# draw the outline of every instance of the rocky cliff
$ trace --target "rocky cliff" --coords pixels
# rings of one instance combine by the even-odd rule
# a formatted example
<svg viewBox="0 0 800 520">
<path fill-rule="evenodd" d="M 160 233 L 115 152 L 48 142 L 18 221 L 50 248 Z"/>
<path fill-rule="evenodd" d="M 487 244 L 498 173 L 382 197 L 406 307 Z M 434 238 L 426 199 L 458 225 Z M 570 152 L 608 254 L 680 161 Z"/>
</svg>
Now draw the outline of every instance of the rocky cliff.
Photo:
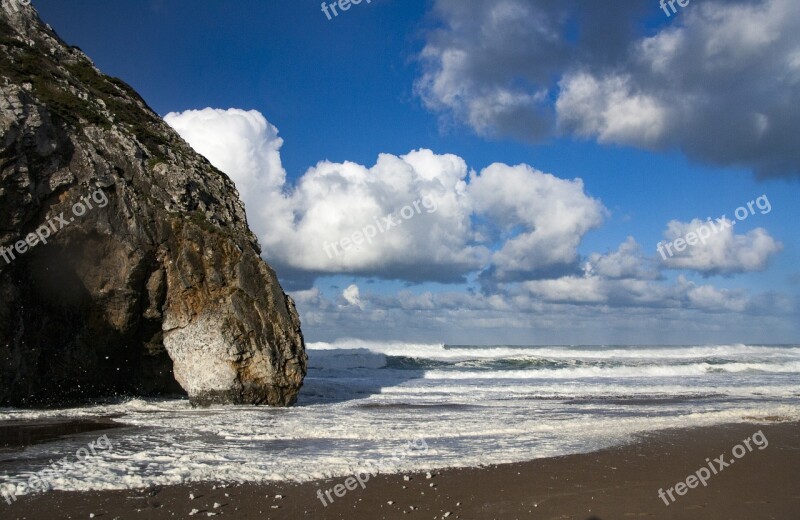
<svg viewBox="0 0 800 520">
<path fill-rule="evenodd" d="M 225 403 L 287 405 L 294 401 L 306 372 L 306 355 L 298 316 L 292 300 L 284 294 L 272 269 L 261 258 L 257 240 L 248 229 L 244 209 L 233 183 L 172 131 L 125 82 L 103 75 L 79 49 L 67 45 L 41 21 L 32 6 L 17 5 L 0 11 L 0 300 L 0 405 L 32 406 L 114 395 L 164 394 L 185 391 L 194 404 Z"/>
</svg>

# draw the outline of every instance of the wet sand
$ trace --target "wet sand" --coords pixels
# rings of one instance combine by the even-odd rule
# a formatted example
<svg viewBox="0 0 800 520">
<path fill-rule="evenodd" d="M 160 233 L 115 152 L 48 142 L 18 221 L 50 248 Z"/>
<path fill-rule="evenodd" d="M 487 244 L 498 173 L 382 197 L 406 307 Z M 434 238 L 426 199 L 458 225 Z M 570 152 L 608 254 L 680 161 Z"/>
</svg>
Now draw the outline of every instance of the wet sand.
<svg viewBox="0 0 800 520">
<path fill-rule="evenodd" d="M 430 479 L 421 474 L 378 476 L 337 498 L 334 486 L 345 483 L 346 477 L 306 483 L 233 484 L 209 483 L 137 490 L 86 492 L 54 492 L 20 497 L 12 506 L 0 501 L 0 518 L 38 520 L 93 518 L 104 519 L 161 519 L 217 517 L 239 519 L 454 519 L 512 519 L 607 520 L 645 518 L 649 519 L 746 520 L 763 519 L 800 520 L 800 423 L 774 423 L 770 424 L 739 424 L 693 429 L 678 429 L 644 435 L 632 444 L 596 452 L 489 467 L 435 471 Z M 680 495 L 668 507 L 658 495 L 659 488 L 671 488 L 721 455 L 736 462 L 709 478 L 705 487 L 699 484 Z M 735 460 L 731 450 L 760 430 L 769 442 L 765 449 L 754 449 Z M 333 502 L 324 507 L 316 491 L 330 491 Z"/>
<path fill-rule="evenodd" d="M 88 432 L 119 428 L 124 425 L 114 421 L 109 417 L 104 418 L 86 419 L 55 419 L 44 421 L 4 421 L 0 427 L 0 453 L 7 451 L 14 451 L 20 448 L 57 439 L 64 436 Z"/>
</svg>

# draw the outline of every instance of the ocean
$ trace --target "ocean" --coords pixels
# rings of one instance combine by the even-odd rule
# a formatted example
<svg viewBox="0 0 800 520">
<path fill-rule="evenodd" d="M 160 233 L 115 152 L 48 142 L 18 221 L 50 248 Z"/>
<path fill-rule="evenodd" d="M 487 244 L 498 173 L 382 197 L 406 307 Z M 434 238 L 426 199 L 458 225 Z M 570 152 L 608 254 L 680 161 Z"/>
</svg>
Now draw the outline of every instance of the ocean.
<svg viewBox="0 0 800 520">
<path fill-rule="evenodd" d="M 0 409 L 0 427 L 31 421 L 60 421 L 89 417 L 113 420 L 119 428 L 65 436 L 30 446 L 0 450 L 0 483 L 21 483 L 56 460 L 70 455 L 105 433 L 114 449 L 99 452 L 51 479 L 52 488 L 67 490 L 114 489 L 204 481 L 254 482 L 276 480 L 308 480 L 349 475 L 421 438 L 429 449 L 408 451 L 406 458 L 384 462 L 394 472 L 515 462 L 594 450 L 631 441 L 636 435 L 666 428 L 800 419 L 800 345 L 620 346 L 483 346 L 342 341 L 309 344 L 309 372 L 297 406 L 283 409 L 233 406 L 194 409 L 183 399 L 131 399 L 58 410 Z"/>
</svg>

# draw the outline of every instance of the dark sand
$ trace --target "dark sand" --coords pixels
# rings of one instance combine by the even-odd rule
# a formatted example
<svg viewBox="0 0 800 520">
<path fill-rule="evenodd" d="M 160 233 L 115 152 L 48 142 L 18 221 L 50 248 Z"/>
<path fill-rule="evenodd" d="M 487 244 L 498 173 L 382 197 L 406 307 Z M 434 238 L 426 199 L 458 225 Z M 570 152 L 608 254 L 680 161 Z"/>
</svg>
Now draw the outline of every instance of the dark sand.
<svg viewBox="0 0 800 520">
<path fill-rule="evenodd" d="M 591 453 L 481 468 L 436 471 L 430 480 L 423 474 L 413 474 L 408 482 L 400 475 L 380 476 L 370 481 L 324 507 L 316 495 L 317 488 L 330 489 L 346 478 L 302 484 L 229 485 L 209 484 L 111 492 L 55 492 L 21 497 L 12 506 L 0 501 L 0 518 L 37 519 L 89 518 L 91 512 L 99 519 L 143 519 L 208 518 L 211 511 L 217 517 L 241 519 L 440 519 L 449 511 L 449 519 L 541 519 L 610 520 L 636 518 L 719 520 L 800 520 L 800 423 L 776 423 L 763 425 L 741 424 L 653 433 L 642 437 L 635 444 Z M 708 481 L 708 486 L 691 489 L 667 507 L 657 494 L 658 489 L 673 486 L 706 464 L 705 458 L 713 459 L 724 453 L 728 461 L 734 446 L 761 429 L 769 442 L 767 449 L 751 451 Z M 200 510 L 193 516 L 188 515 L 193 509 Z"/>
<path fill-rule="evenodd" d="M 44 421 L 4 421 L 0 428 L 0 453 L 7 451 L 13 451 L 19 448 L 57 439 L 67 435 L 118 428 L 124 425 L 115 422 L 110 418 L 84 419 L 68 419 L 56 419 Z"/>
</svg>

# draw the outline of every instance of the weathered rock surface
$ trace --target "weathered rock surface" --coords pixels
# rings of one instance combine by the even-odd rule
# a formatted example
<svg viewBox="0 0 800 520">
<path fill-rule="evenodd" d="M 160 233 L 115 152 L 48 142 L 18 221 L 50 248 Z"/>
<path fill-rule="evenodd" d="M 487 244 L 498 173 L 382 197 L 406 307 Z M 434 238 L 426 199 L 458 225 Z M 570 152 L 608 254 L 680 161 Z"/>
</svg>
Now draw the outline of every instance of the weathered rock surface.
<svg viewBox="0 0 800 520">
<path fill-rule="evenodd" d="M 227 403 L 289 405 L 295 400 L 306 371 L 306 355 L 298 316 L 292 300 L 284 294 L 272 269 L 261 259 L 258 243 L 248 228 L 244 210 L 232 181 L 197 154 L 124 82 L 101 74 L 79 49 L 67 46 L 37 15 L 32 7 L 18 5 L 16 10 L 0 10 L 0 246 L 13 248 L 21 241 L 30 241 L 0 257 L 0 405 L 31 406 L 122 394 L 168 394 L 184 390 L 195 404 Z M 48 238 L 42 230 L 51 223 Z"/>
</svg>

